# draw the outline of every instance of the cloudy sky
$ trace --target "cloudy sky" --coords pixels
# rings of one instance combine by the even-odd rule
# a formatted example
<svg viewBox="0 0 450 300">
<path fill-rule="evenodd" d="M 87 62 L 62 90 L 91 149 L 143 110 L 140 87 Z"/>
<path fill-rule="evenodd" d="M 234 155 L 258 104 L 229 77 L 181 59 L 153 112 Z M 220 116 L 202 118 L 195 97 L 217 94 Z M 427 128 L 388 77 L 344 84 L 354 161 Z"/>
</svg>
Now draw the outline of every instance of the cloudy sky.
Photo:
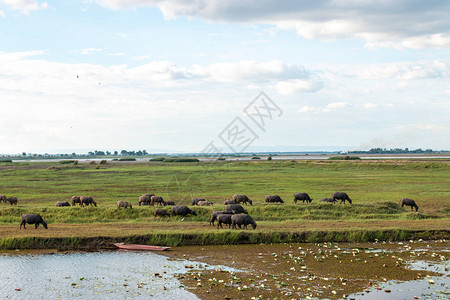
<svg viewBox="0 0 450 300">
<path fill-rule="evenodd" d="M 358 0 L 327 1 L 255 0 L 92 0 L 76 1 L 0 0 L 0 153 L 43 152 L 86 152 L 92 150 L 130 150 L 198 152 L 212 144 L 223 152 L 258 149 L 288 151 L 299 147 L 357 149 L 383 147 L 450 149 L 450 2 L 413 0 L 386 1 Z M 247 112 L 259 108 L 259 118 Z M 260 100 L 260 92 L 264 92 L 270 100 Z M 274 110 L 261 105 L 268 102 Z"/>
</svg>

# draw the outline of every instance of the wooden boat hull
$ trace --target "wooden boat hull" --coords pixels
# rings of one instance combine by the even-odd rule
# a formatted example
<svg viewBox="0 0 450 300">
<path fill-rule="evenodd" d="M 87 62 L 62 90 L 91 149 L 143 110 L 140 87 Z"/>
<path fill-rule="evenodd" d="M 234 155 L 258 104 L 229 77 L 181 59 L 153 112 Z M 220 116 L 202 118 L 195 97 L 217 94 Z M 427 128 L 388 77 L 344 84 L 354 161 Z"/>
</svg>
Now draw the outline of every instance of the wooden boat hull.
<svg viewBox="0 0 450 300">
<path fill-rule="evenodd" d="M 171 248 L 172 247 L 155 246 L 149 245 L 133 244 L 117 243 L 112 244 L 114 245 L 120 249 L 131 250 L 151 251 L 164 251 Z"/>
</svg>

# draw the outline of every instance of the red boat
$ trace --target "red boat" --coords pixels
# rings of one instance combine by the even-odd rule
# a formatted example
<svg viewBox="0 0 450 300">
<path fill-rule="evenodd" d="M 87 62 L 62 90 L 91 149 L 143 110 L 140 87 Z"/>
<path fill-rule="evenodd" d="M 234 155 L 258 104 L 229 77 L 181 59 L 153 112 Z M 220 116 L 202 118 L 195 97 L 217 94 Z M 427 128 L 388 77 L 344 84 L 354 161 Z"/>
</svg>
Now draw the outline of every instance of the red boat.
<svg viewBox="0 0 450 300">
<path fill-rule="evenodd" d="M 118 243 L 114 243 L 115 246 L 121 249 L 132 250 L 137 250 L 156 251 L 164 251 L 171 248 L 171 247 L 156 246 L 150 245 L 132 244 Z"/>
</svg>

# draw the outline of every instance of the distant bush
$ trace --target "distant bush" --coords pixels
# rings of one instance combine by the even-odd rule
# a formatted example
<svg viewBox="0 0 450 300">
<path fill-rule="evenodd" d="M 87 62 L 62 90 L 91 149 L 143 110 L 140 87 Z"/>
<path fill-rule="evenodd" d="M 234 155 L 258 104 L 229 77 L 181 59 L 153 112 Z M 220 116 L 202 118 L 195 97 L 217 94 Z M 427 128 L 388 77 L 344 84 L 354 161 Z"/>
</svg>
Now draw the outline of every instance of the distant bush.
<svg viewBox="0 0 450 300">
<path fill-rule="evenodd" d="M 112 159 L 112 161 L 119 161 L 117 160 L 119 159 L 116 158 Z"/>
<path fill-rule="evenodd" d="M 0 159 L 0 163 L 12 163 L 12 160 L 8 159 Z"/>
<path fill-rule="evenodd" d="M 152 158 L 148 161 L 152 162 L 150 161 L 163 161 L 166 159 L 163 157 L 154 157 L 156 158 Z"/>
<path fill-rule="evenodd" d="M 267 159 L 269 161 L 271 161 L 272 160 L 272 156 L 268 156 Z"/>
<path fill-rule="evenodd" d="M 167 162 L 198 162 L 200 161 L 196 158 L 166 158 L 162 161 Z"/>
<path fill-rule="evenodd" d="M 329 157 L 328 160 L 360 160 L 361 158 L 357 156 L 351 156 L 345 155 L 347 156 L 339 156 Z"/>
<path fill-rule="evenodd" d="M 261 158 L 257 156 L 253 156 L 252 159 L 261 159 Z"/>
<path fill-rule="evenodd" d="M 64 161 L 59 161 L 60 164 L 73 164 L 76 162 L 73 160 L 62 160 Z"/>
<path fill-rule="evenodd" d="M 136 161 L 136 158 L 119 158 L 118 161 Z"/>
<path fill-rule="evenodd" d="M 107 161 L 105 160 L 101 160 L 100 163 L 100 165 L 106 165 L 107 163 Z"/>
<path fill-rule="evenodd" d="M 73 165 L 78 165 L 78 160 L 74 160 L 73 163 Z"/>
<path fill-rule="evenodd" d="M 97 163 L 94 161 L 90 161 L 89 164 L 94 165 Z"/>
<path fill-rule="evenodd" d="M 220 157 L 216 160 L 224 161 L 226 159 L 224 157 Z"/>
</svg>

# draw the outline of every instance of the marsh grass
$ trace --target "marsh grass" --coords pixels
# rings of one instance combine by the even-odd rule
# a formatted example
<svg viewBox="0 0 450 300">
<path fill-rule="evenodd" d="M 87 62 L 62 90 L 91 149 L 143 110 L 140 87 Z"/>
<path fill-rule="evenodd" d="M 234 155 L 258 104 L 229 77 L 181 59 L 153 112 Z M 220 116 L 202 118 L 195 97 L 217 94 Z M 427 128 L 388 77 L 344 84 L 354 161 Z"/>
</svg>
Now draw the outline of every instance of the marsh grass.
<svg viewBox="0 0 450 300">
<path fill-rule="evenodd" d="M 353 221 L 360 221 L 361 230 L 348 230 L 345 234 L 329 228 L 322 233 L 315 230 L 307 235 L 309 241 L 324 240 L 364 240 L 376 237 L 380 240 L 389 238 L 400 239 L 412 232 L 409 228 L 390 228 L 387 232 L 365 228 L 366 221 L 406 221 L 413 226 L 425 220 L 437 220 L 433 229 L 447 230 L 450 216 L 450 161 L 344 161 L 216 161 L 212 163 L 200 162 L 196 163 L 186 162 L 170 163 L 158 161 L 147 163 L 108 163 L 98 170 L 96 165 L 83 164 L 73 165 L 56 163 L 8 163 L 0 165 L 0 194 L 19 197 L 18 207 L 0 203 L 0 227 L 19 223 L 23 213 L 39 213 L 51 224 L 152 224 L 156 226 L 154 232 L 146 237 L 151 242 L 166 242 L 173 246 L 193 240 L 197 243 L 216 243 L 289 241 L 290 228 L 294 232 L 296 224 L 322 221 L 331 223 L 338 221 L 346 224 Z M 214 231 L 214 227 L 192 234 L 192 224 L 208 222 L 211 211 L 224 209 L 223 201 L 235 194 L 245 194 L 253 200 L 254 206 L 244 206 L 259 225 L 255 232 Z M 192 197 L 200 197 L 216 203 L 211 207 L 192 207 L 198 216 L 155 218 L 153 214 L 155 207 L 137 205 L 138 197 L 145 193 L 153 193 L 181 205 L 190 205 Z M 99 207 L 54 207 L 56 201 L 69 201 L 73 195 L 92 196 Z M 330 196 L 334 191 L 346 191 L 353 200 L 353 205 L 321 203 L 319 199 Z M 419 212 L 412 212 L 399 206 L 399 201 L 405 197 L 415 199 L 419 206 Z M 307 192 L 314 200 L 311 204 L 293 202 L 294 192 Z M 265 204 L 264 197 L 269 194 L 279 194 L 286 204 Z M 116 209 L 117 200 L 129 201 L 134 209 Z M 168 224 L 177 224 L 182 222 L 187 225 L 175 231 L 166 229 Z M 266 231 L 283 225 L 284 233 Z M 0 238 L 0 243 L 10 244 L 19 242 Z M 77 245 L 76 240 L 67 239 L 63 243 Z M 24 239 L 19 243 L 32 244 L 33 240 Z M 111 238 L 117 237 L 120 233 L 109 233 Z M 306 240 L 306 236 L 294 238 Z M 172 207 L 163 207 L 169 212 Z"/>
</svg>

